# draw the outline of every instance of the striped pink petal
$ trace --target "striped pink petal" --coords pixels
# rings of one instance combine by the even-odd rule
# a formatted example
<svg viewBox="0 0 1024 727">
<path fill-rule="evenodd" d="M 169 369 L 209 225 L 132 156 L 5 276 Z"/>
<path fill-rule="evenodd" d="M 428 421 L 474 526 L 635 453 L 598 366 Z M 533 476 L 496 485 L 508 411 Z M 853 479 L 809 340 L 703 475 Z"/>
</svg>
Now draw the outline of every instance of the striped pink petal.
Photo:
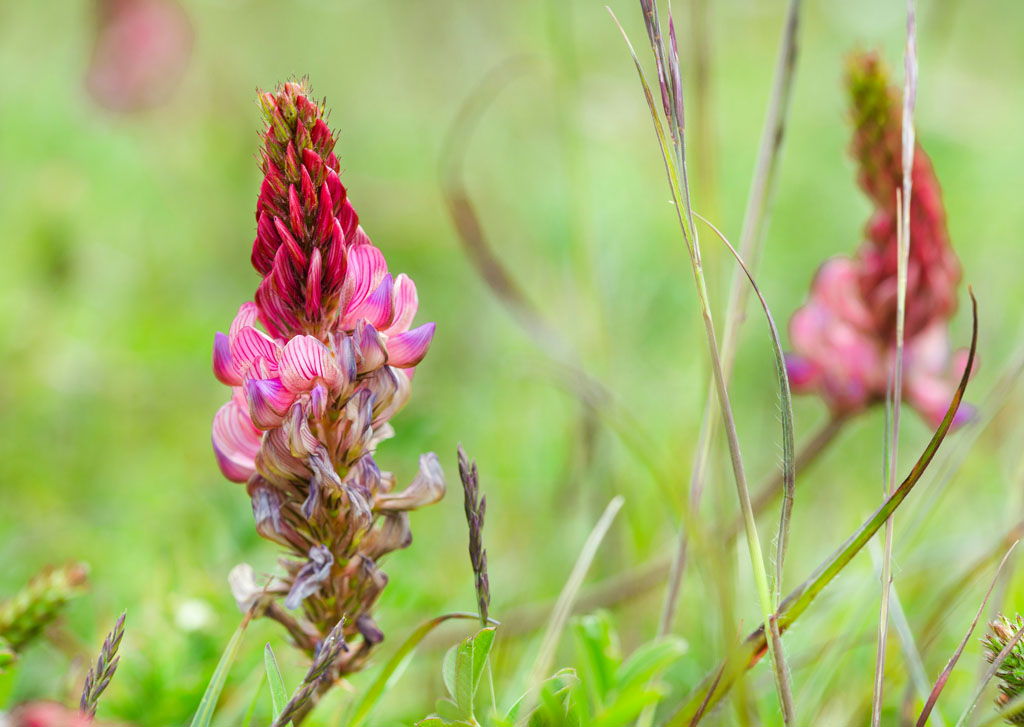
<svg viewBox="0 0 1024 727">
<path fill-rule="evenodd" d="M 301 392 L 310 390 L 321 380 L 331 389 L 336 389 L 342 380 L 342 372 L 333 355 L 321 341 L 315 337 L 307 335 L 293 337 L 285 346 L 280 357 L 280 374 L 282 382 L 290 391 Z"/>
<path fill-rule="evenodd" d="M 236 398 L 231 400 L 220 408 L 214 417 L 211 437 L 214 450 L 220 469 L 226 478 L 235 482 L 245 482 L 255 471 L 254 459 L 259 450 L 262 434 L 253 425 L 248 412 L 239 406 Z"/>
<path fill-rule="evenodd" d="M 392 321 L 389 327 L 381 332 L 390 336 L 399 334 L 408 331 L 415 316 L 418 308 L 418 299 L 416 287 L 412 279 L 403 273 L 395 279 L 394 288 L 394 312 Z"/>
<path fill-rule="evenodd" d="M 264 359 L 268 368 L 272 373 L 276 370 L 278 359 L 280 355 L 280 345 L 268 336 L 250 326 L 244 326 L 231 341 L 231 357 L 236 370 L 241 376 L 259 358 Z"/>
<path fill-rule="evenodd" d="M 279 377 L 262 379 L 258 378 L 248 378 L 245 384 L 245 393 L 250 414 L 254 425 L 258 428 L 264 430 L 279 426 L 295 398 L 295 394 L 286 388 Z"/>
<path fill-rule="evenodd" d="M 217 379 L 228 386 L 236 386 L 242 383 L 241 379 L 234 367 L 231 356 L 229 336 L 221 332 L 216 332 L 213 350 L 213 370 Z"/>
<path fill-rule="evenodd" d="M 395 336 L 389 337 L 386 345 L 388 357 L 388 362 L 392 367 L 405 368 L 416 366 L 424 357 L 428 350 L 435 331 L 436 324 L 432 322 Z"/>
<path fill-rule="evenodd" d="M 365 319 L 378 330 L 382 330 L 390 325 L 394 311 L 394 284 L 391 274 L 386 274 L 375 290 L 359 305 L 350 308 L 346 315 L 346 319 L 354 323 L 361 319 Z"/>
<path fill-rule="evenodd" d="M 352 328 L 357 319 L 349 316 L 348 312 L 357 308 L 377 289 L 387 272 L 387 263 L 381 251 L 372 245 L 364 244 L 349 249 L 347 259 L 347 268 L 342 300 L 344 305 L 343 327 Z"/>
<path fill-rule="evenodd" d="M 254 326 L 258 316 L 259 310 L 257 305 L 253 302 L 246 302 L 241 305 L 233 321 L 229 330 L 229 338 L 232 342 L 242 328 Z"/>
</svg>

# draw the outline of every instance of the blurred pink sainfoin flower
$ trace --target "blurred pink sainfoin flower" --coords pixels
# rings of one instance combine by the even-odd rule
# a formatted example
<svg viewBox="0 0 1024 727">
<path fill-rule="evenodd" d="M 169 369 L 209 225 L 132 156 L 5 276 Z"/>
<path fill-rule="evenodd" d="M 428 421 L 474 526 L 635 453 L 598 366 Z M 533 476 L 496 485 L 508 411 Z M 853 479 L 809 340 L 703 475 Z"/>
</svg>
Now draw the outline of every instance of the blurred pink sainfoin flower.
<svg viewBox="0 0 1024 727">
<path fill-rule="evenodd" d="M 405 275 L 392 276 L 381 251 L 370 242 L 338 176 L 339 163 L 333 151 L 336 139 L 324 121 L 324 106 L 311 99 L 303 83 L 286 83 L 275 92 L 259 96 L 266 121 L 261 163 L 264 179 L 257 205 L 257 231 L 250 261 L 263 277 L 252 302 L 243 303 L 227 333 L 216 333 L 212 363 L 216 377 L 232 389 L 232 396 L 214 417 L 212 441 L 222 472 L 229 480 L 246 483 L 259 534 L 285 547 L 293 558 L 281 560 L 287 575 L 257 590 L 249 573 L 236 573 L 232 580 L 240 604 L 248 607 L 262 599 L 281 598 L 286 609 L 302 609 L 301 622 L 273 610 L 271 615 L 285 622 L 298 644 L 311 653 L 344 615 L 346 640 L 362 637 L 359 647 L 342 656 L 337 669 L 343 674 L 360 668 L 371 648 L 383 638 L 369 612 L 388 579 L 378 566 L 382 556 L 411 543 L 407 511 L 438 501 L 446 487 L 436 454 L 420 457 L 420 473 L 403 492 L 394 492 L 395 476 L 378 468 L 374 456 L 377 445 L 394 434 L 388 421 L 409 399 L 413 368 L 425 357 L 434 333 L 434 323 L 411 327 L 418 305 L 415 283 Z"/>
<path fill-rule="evenodd" d="M 114 111 L 129 112 L 154 107 L 164 102 L 178 85 L 187 67 L 192 48 L 193 34 L 188 18 L 177 0 L 95 0 L 97 27 L 92 56 L 85 78 L 87 91 L 101 105 Z"/>
<path fill-rule="evenodd" d="M 837 417 L 854 413 L 885 399 L 895 357 L 897 304 L 897 235 L 896 190 L 902 187 L 901 91 L 889 86 L 887 75 L 875 53 L 852 57 L 848 77 L 855 131 L 851 152 L 859 166 L 858 183 L 876 207 L 865 229 L 866 240 L 852 257 L 840 256 L 825 262 L 815 276 L 807 302 L 791 317 L 789 332 L 794 351 L 785 357 L 793 392 L 819 394 Z M 957 305 L 956 288 L 961 276 L 959 263 L 950 244 L 938 181 L 926 153 L 917 145 L 912 170 L 911 231 L 904 330 L 904 401 L 917 410 L 931 426 L 937 426 L 946 412 L 967 360 L 966 351 L 951 352 L 947 327 Z M 953 424 L 961 424 L 971 416 L 972 408 L 961 404 Z"/>
</svg>

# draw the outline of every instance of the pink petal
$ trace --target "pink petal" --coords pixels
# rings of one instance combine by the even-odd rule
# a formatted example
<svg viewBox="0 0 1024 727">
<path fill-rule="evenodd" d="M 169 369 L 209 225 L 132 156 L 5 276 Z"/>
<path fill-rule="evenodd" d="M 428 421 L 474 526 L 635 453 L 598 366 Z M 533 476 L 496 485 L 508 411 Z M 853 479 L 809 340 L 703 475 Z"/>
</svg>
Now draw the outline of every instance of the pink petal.
<svg viewBox="0 0 1024 727">
<path fill-rule="evenodd" d="M 342 373 L 333 355 L 321 341 L 313 336 L 305 335 L 292 338 L 284 347 L 280 360 L 280 375 L 284 385 L 294 392 L 309 391 L 321 380 L 331 389 L 336 389 L 342 380 Z"/>
<path fill-rule="evenodd" d="M 216 377 L 221 382 L 230 386 L 236 386 L 242 383 L 241 379 L 233 364 L 230 352 L 230 344 L 229 337 L 221 332 L 216 332 L 213 350 L 213 370 Z"/>
<path fill-rule="evenodd" d="M 365 299 L 361 304 L 350 308 L 345 317 L 347 321 L 354 323 L 361 319 L 365 319 L 377 329 L 381 330 L 389 325 L 393 316 L 394 309 L 393 282 L 391 275 L 387 274 L 372 294 Z"/>
<path fill-rule="evenodd" d="M 386 345 L 388 356 L 388 364 L 400 368 L 405 368 L 416 366 L 425 356 L 432 340 L 435 330 L 436 324 L 432 322 L 418 327 L 410 331 L 388 338 Z"/>
<path fill-rule="evenodd" d="M 254 458 L 259 451 L 262 435 L 253 425 L 248 413 L 238 405 L 237 400 L 233 398 L 219 409 L 214 418 L 212 430 L 212 443 L 221 471 L 227 479 L 236 482 L 245 482 L 255 471 Z"/>
<path fill-rule="evenodd" d="M 287 389 L 278 377 L 264 379 L 256 378 L 249 378 L 245 384 L 245 393 L 250 414 L 254 425 L 258 428 L 264 430 L 279 426 L 295 398 L 295 394 Z"/>
<path fill-rule="evenodd" d="M 229 330 L 229 338 L 232 342 L 242 328 L 254 326 L 258 316 L 259 310 L 257 305 L 253 302 L 246 302 L 241 305 L 233 321 Z"/>
<path fill-rule="evenodd" d="M 415 316 L 418 308 L 418 299 L 416 287 L 413 280 L 403 273 L 395 279 L 394 290 L 394 313 L 392 323 L 383 333 L 390 336 L 408 331 Z"/>
<path fill-rule="evenodd" d="M 346 303 L 344 319 L 348 320 L 347 312 L 360 306 L 380 284 L 387 272 L 387 263 L 382 253 L 374 246 L 367 244 L 351 248 L 348 253 L 345 286 L 347 290 L 343 291 L 343 299 Z M 354 325 L 355 319 L 350 321 Z"/>
<path fill-rule="evenodd" d="M 798 354 L 786 354 L 785 359 L 786 370 L 793 391 L 797 393 L 806 393 L 814 388 L 820 375 L 820 371 L 813 361 Z"/>
<path fill-rule="evenodd" d="M 280 345 L 268 336 L 262 333 L 251 326 L 241 328 L 231 342 L 231 357 L 236 370 L 241 376 L 258 357 L 264 359 L 271 371 L 275 370 L 280 353 Z"/>
<path fill-rule="evenodd" d="M 360 374 L 375 370 L 386 363 L 387 355 L 383 340 L 372 324 L 369 323 L 362 318 L 357 325 L 352 337 L 356 355 L 357 371 Z"/>
</svg>

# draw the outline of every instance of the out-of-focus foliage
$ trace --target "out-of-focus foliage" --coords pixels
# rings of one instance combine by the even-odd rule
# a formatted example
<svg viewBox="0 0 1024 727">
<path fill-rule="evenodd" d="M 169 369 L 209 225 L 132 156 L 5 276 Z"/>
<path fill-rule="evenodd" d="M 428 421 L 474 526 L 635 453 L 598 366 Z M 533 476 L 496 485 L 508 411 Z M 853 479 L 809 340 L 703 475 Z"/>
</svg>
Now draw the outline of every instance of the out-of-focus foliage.
<svg viewBox="0 0 1024 727">
<path fill-rule="evenodd" d="M 0 364 L 0 593 L 12 593 L 47 563 L 89 562 L 93 591 L 67 608 L 67 641 L 28 648 L 0 689 L 13 700 L 77 698 L 85 670 L 118 612 L 131 613 L 117 674 L 100 701 L 98 717 L 140 724 L 185 724 L 191 719 L 220 655 L 241 618 L 225 582 L 230 567 L 243 560 L 272 573 L 278 552 L 257 536 L 245 492 L 221 479 L 209 447 L 209 424 L 224 395 L 210 371 L 211 342 L 259 280 L 248 262 L 258 190 L 256 89 L 301 74 L 329 101 L 345 182 L 375 243 L 418 283 L 422 319 L 439 323 L 431 354 L 416 375 L 416 394 L 395 422 L 402 434 L 379 449 L 382 464 L 408 482 L 421 451 L 438 451 L 453 482 L 458 441 L 478 460 L 489 502 L 486 537 L 494 617 L 503 622 L 490 657 L 497 686 L 518 684 L 516 670 L 535 650 L 536 607 L 557 595 L 594 520 L 614 493 L 627 501 L 594 566 L 591 581 L 625 572 L 672 549 L 676 510 L 635 455 L 573 394 L 572 382 L 496 302 L 464 256 L 437 189 L 444 132 L 487 70 L 513 56 L 518 73 L 484 114 L 467 151 L 467 183 L 494 247 L 563 340 L 642 424 L 646 443 L 683 498 L 707 386 L 707 358 L 685 255 L 632 63 L 601 3 L 532 0 L 513 3 L 214 0 L 182 2 L 192 35 L 185 76 L 160 106 L 128 115 L 98 107 L 85 86 L 96 27 L 90 2 L 0 3 Z M 920 2 L 917 137 L 931 156 L 945 199 L 952 242 L 979 299 L 981 367 L 968 393 L 980 404 L 1020 340 L 1024 210 L 1018 199 L 1024 158 L 1024 47 L 1018 42 L 1024 7 L 1015 0 Z M 899 78 L 904 32 L 902 3 L 808 2 L 779 189 L 757 281 L 780 324 L 802 302 L 819 262 L 860 243 L 869 206 L 856 187 L 841 78 L 848 50 L 877 47 Z M 895 581 L 928 675 L 938 674 L 981 600 L 981 582 L 941 598 L 1022 516 L 1020 394 L 1013 391 L 927 519 L 902 538 L 943 467 L 930 472 L 896 520 Z M 677 0 L 695 208 L 735 240 L 738 235 L 782 20 L 783 3 L 708 2 L 709 94 L 698 97 L 689 3 Z M 869 697 L 878 588 L 871 562 L 859 557 L 785 638 L 799 715 L 822 725 L 862 715 Z M 800 582 L 881 500 L 882 412 L 853 421 L 823 457 L 798 477 L 786 586 Z M 379 664 L 425 619 L 475 603 L 461 498 L 414 515 L 415 547 L 391 556 L 378 618 L 385 633 Z M 745 565 L 723 585 L 721 563 L 693 558 L 675 629 L 691 646 L 669 675 L 677 690 L 696 683 L 760 614 Z M 776 467 L 774 372 L 762 329 L 746 327 L 731 391 L 743 450 L 752 479 Z M 286 649 L 274 623 L 252 622 L 222 694 L 213 724 L 240 724 L 263 677 L 262 644 L 273 642 L 286 685 L 300 684 L 308 664 Z M 370 724 L 407 724 L 434 709 L 444 650 L 469 632 L 464 625 L 439 628 L 407 665 L 399 697 L 381 700 Z M 650 640 L 657 622 L 662 588 L 645 587 L 612 604 L 625 655 Z M 775 719 L 770 673 L 763 663 L 750 672 L 743 695 L 707 719 L 731 725 L 742 705 Z M 981 644 L 971 642 L 938 706 L 969 701 L 983 658 Z M 729 523 L 737 506 L 724 460 L 715 460 L 703 515 Z M 706 235 L 705 260 L 712 301 L 720 306 L 733 261 Z M 826 416 L 818 401 L 796 401 L 797 448 Z M 339 687 L 318 707 L 309 724 L 331 724 L 352 697 Z M 890 721 L 907 679 L 900 651 L 890 647 Z M 1019 610 L 1024 586 L 1017 574 L 992 598 L 992 609 Z M 908 414 L 900 452 L 920 452 L 930 433 Z M 634 1 L 610 3 L 634 39 L 645 34 Z M 271 702 L 264 686 L 253 723 L 271 722 Z M 965 345 L 970 331 L 962 305 L 951 335 Z M 570 647 L 561 649 L 556 664 L 583 668 Z M 350 682 L 357 692 L 373 682 L 373 666 Z M 953 451 L 975 433 L 965 428 L 944 445 Z M 498 704 L 513 704 L 521 691 L 497 695 Z"/>
</svg>

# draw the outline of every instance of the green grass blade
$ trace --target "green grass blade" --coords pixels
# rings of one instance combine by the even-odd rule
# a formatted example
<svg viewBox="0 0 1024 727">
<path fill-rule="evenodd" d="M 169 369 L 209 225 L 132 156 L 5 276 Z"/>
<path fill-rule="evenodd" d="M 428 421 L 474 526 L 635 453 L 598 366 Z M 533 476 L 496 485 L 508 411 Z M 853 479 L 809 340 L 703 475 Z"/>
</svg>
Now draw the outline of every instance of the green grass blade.
<svg viewBox="0 0 1024 727">
<path fill-rule="evenodd" d="M 900 506 L 923 475 L 948 432 L 966 390 L 977 349 L 977 302 L 970 290 L 972 305 L 972 338 L 967 364 L 946 414 L 930 441 L 907 477 L 878 510 L 803 583 L 782 602 L 778 611 L 779 632 L 783 633 L 810 605 L 817 596 L 843 569 L 884 524 L 887 518 Z M 706 700 L 705 710 L 713 707 L 735 682 L 740 675 L 757 662 L 767 649 L 763 624 L 727 657 L 723 664 L 701 682 L 682 703 L 666 724 L 673 726 L 695 724 L 691 721 Z M 712 690 L 712 684 L 717 678 L 717 686 Z"/>
<path fill-rule="evenodd" d="M 624 498 L 620 494 L 611 500 L 586 540 L 567 581 L 554 607 L 528 682 L 530 686 L 536 686 L 542 682 L 551 668 L 556 648 L 572 609 L 572 605 L 576 598 L 599 547 L 624 502 Z"/>
<path fill-rule="evenodd" d="M 353 710 L 352 715 L 347 723 L 347 727 L 357 727 L 363 723 L 382 694 L 394 683 L 404 670 L 405 663 L 422 640 L 439 625 L 449 620 L 455 619 L 480 620 L 480 615 L 470 612 L 453 612 L 436 617 L 421 624 L 406 640 L 384 666 L 377 678 L 364 693 L 362 698 Z M 491 619 L 491 623 L 498 624 L 498 622 Z"/>
<path fill-rule="evenodd" d="M 208 727 L 211 722 L 216 706 L 230 670 L 236 657 L 245 631 L 251 619 L 250 614 L 246 614 L 227 645 L 212 675 L 192 721 L 189 727 Z"/>
<path fill-rule="evenodd" d="M 264 684 L 266 680 L 266 673 L 260 674 L 260 679 L 253 693 L 252 697 L 245 713 L 241 727 L 250 727 L 259 699 Z"/>
<path fill-rule="evenodd" d="M 276 720 L 280 714 L 282 707 L 288 702 L 288 696 L 278 664 L 271 645 L 267 642 L 264 652 L 264 659 L 267 679 L 269 686 L 271 695 L 273 715 L 273 719 Z"/>
</svg>

